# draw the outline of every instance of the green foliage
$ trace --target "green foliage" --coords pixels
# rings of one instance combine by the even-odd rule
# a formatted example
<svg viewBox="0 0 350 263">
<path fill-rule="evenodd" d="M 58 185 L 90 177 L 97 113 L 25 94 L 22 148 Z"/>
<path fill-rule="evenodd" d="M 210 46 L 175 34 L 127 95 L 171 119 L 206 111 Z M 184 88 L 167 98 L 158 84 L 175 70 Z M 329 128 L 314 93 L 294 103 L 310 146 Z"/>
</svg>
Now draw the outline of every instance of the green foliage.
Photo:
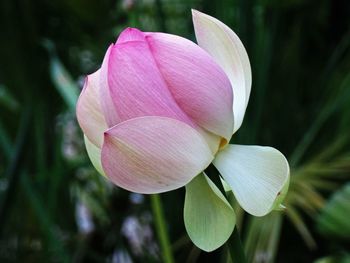
<svg viewBox="0 0 350 263">
<path fill-rule="evenodd" d="M 350 185 L 349 183 L 334 194 L 323 208 L 320 215 L 317 220 L 318 226 L 319 231 L 325 236 L 348 240 L 350 239 L 350 222 L 349 218 L 350 212 Z"/>
</svg>

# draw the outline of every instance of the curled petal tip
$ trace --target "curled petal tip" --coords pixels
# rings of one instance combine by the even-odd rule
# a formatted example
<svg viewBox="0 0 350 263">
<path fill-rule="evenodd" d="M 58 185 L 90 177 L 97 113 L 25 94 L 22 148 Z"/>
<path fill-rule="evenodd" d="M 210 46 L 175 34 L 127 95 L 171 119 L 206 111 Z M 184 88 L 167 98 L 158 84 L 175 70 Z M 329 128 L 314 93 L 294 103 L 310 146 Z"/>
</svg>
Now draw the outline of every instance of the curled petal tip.
<svg viewBox="0 0 350 263">
<path fill-rule="evenodd" d="M 285 157 L 277 150 L 271 147 L 233 145 L 229 145 L 218 154 L 213 162 L 225 180 L 230 186 L 238 202 L 245 211 L 255 216 L 263 216 L 267 214 L 271 211 L 279 207 L 283 200 L 287 192 L 289 184 L 289 166 Z"/>
</svg>

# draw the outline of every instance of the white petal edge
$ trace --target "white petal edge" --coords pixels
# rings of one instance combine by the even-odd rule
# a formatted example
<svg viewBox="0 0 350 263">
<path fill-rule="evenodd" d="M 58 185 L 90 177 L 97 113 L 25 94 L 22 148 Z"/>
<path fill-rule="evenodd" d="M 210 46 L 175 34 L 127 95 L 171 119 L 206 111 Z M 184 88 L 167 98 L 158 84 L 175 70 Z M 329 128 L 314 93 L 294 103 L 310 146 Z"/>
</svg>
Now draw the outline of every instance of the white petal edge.
<svg viewBox="0 0 350 263">
<path fill-rule="evenodd" d="M 223 69 L 229 78 L 232 86 L 234 98 L 233 105 L 234 123 L 233 134 L 241 127 L 250 95 L 252 80 L 250 62 L 246 51 L 239 37 L 227 26 L 219 20 L 196 10 L 192 10 L 193 22 L 198 45 L 208 52 L 213 58 Z"/>
<path fill-rule="evenodd" d="M 236 221 L 236 219 L 234 211 L 223 195 L 213 182 L 205 175 L 202 173 L 195 177 L 190 183 L 186 185 L 186 191 L 184 209 L 184 218 L 185 226 L 189 236 L 194 244 L 201 249 L 208 252 L 212 251 L 220 247 L 228 240 L 234 229 Z"/>
<path fill-rule="evenodd" d="M 103 115 L 101 106 L 99 98 L 99 89 L 100 69 L 94 73 L 89 75 L 86 77 L 84 87 L 79 97 L 77 104 L 76 111 L 78 122 L 84 133 L 88 137 L 90 141 L 98 147 L 102 147 L 103 137 L 103 132 L 107 129 L 107 125 Z"/>
<path fill-rule="evenodd" d="M 89 158 L 94 167 L 102 176 L 106 177 L 106 176 L 103 170 L 101 162 L 101 149 L 96 146 L 88 139 L 86 135 L 84 135 L 84 139 L 85 145 L 88 155 Z"/>
<path fill-rule="evenodd" d="M 284 155 L 274 148 L 270 147 L 259 146 L 227 145 L 224 149 L 219 152 L 213 162 L 213 163 L 224 179 L 230 186 L 237 200 L 243 209 L 254 216 L 264 216 L 276 207 L 284 200 L 280 197 L 286 193 L 289 181 L 289 165 Z"/>
</svg>

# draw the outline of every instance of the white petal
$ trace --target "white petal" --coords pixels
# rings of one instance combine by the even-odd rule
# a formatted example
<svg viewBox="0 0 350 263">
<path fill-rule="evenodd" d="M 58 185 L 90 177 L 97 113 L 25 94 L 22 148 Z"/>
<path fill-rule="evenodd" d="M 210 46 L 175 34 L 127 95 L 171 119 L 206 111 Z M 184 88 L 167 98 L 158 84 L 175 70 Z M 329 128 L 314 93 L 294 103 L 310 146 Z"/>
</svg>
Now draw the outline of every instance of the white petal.
<svg viewBox="0 0 350 263">
<path fill-rule="evenodd" d="M 234 126 L 233 133 L 237 131 L 242 124 L 245 112 L 248 102 L 250 94 L 252 78 L 251 77 L 251 69 L 249 59 L 246 51 L 238 36 L 227 26 L 220 21 L 212 17 L 195 10 L 192 10 L 193 22 L 197 41 L 199 46 L 206 50 L 223 69 L 229 78 L 233 90 L 234 100 L 233 104 L 234 122 Z"/>
<path fill-rule="evenodd" d="M 253 215 L 258 216 L 262 216 L 268 213 L 282 202 L 284 198 L 280 198 L 285 194 L 289 181 L 289 166 L 285 157 L 277 150 L 271 147 L 234 145 L 229 145 L 218 153 L 213 163 L 219 171 L 224 179 L 230 186 L 237 200 L 244 210 Z"/>
<path fill-rule="evenodd" d="M 99 86 L 100 70 L 95 72 L 95 73 L 88 75 L 85 81 L 84 87 L 79 97 L 77 104 L 77 117 L 79 124 L 82 129 L 84 133 L 94 145 L 101 148 L 103 141 L 103 132 L 107 129 L 107 125 L 103 115 L 99 98 Z"/>
<path fill-rule="evenodd" d="M 101 149 L 96 146 L 88 139 L 86 135 L 84 135 L 84 140 L 87 152 L 90 159 L 90 160 L 97 171 L 102 175 L 106 177 L 106 176 L 103 170 L 101 162 Z"/>
<path fill-rule="evenodd" d="M 186 185 L 186 192 L 184 210 L 184 218 L 185 226 L 189 236 L 195 245 L 201 249 L 208 252 L 216 249 L 223 245 L 228 239 L 232 233 L 236 222 L 235 214 L 232 208 L 218 188 L 215 185 L 207 176 L 200 174 L 193 179 L 190 183 Z"/>
</svg>

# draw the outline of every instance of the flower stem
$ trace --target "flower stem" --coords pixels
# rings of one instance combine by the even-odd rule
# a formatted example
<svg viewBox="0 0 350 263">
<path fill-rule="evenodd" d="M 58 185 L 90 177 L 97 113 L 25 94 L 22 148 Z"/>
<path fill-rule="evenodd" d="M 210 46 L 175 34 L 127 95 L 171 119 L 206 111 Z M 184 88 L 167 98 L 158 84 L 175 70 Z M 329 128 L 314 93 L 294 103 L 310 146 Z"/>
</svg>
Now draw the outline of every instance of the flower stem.
<svg viewBox="0 0 350 263">
<path fill-rule="evenodd" d="M 232 263 L 247 263 L 247 261 L 238 230 L 237 225 L 236 225 L 233 232 L 228 240 L 227 239 L 226 245 L 228 249 L 231 259 Z M 211 164 L 206 170 L 205 172 L 209 177 L 212 181 L 219 189 L 226 198 L 228 201 L 227 195 L 221 182 L 219 173 L 215 167 Z"/>
<path fill-rule="evenodd" d="M 154 219 L 155 226 L 162 253 L 162 262 L 167 263 L 174 263 L 174 260 L 172 252 L 168 235 L 166 228 L 166 224 L 161 200 L 159 195 L 158 194 L 154 194 L 150 196 L 151 200 L 151 203 Z"/>
</svg>

